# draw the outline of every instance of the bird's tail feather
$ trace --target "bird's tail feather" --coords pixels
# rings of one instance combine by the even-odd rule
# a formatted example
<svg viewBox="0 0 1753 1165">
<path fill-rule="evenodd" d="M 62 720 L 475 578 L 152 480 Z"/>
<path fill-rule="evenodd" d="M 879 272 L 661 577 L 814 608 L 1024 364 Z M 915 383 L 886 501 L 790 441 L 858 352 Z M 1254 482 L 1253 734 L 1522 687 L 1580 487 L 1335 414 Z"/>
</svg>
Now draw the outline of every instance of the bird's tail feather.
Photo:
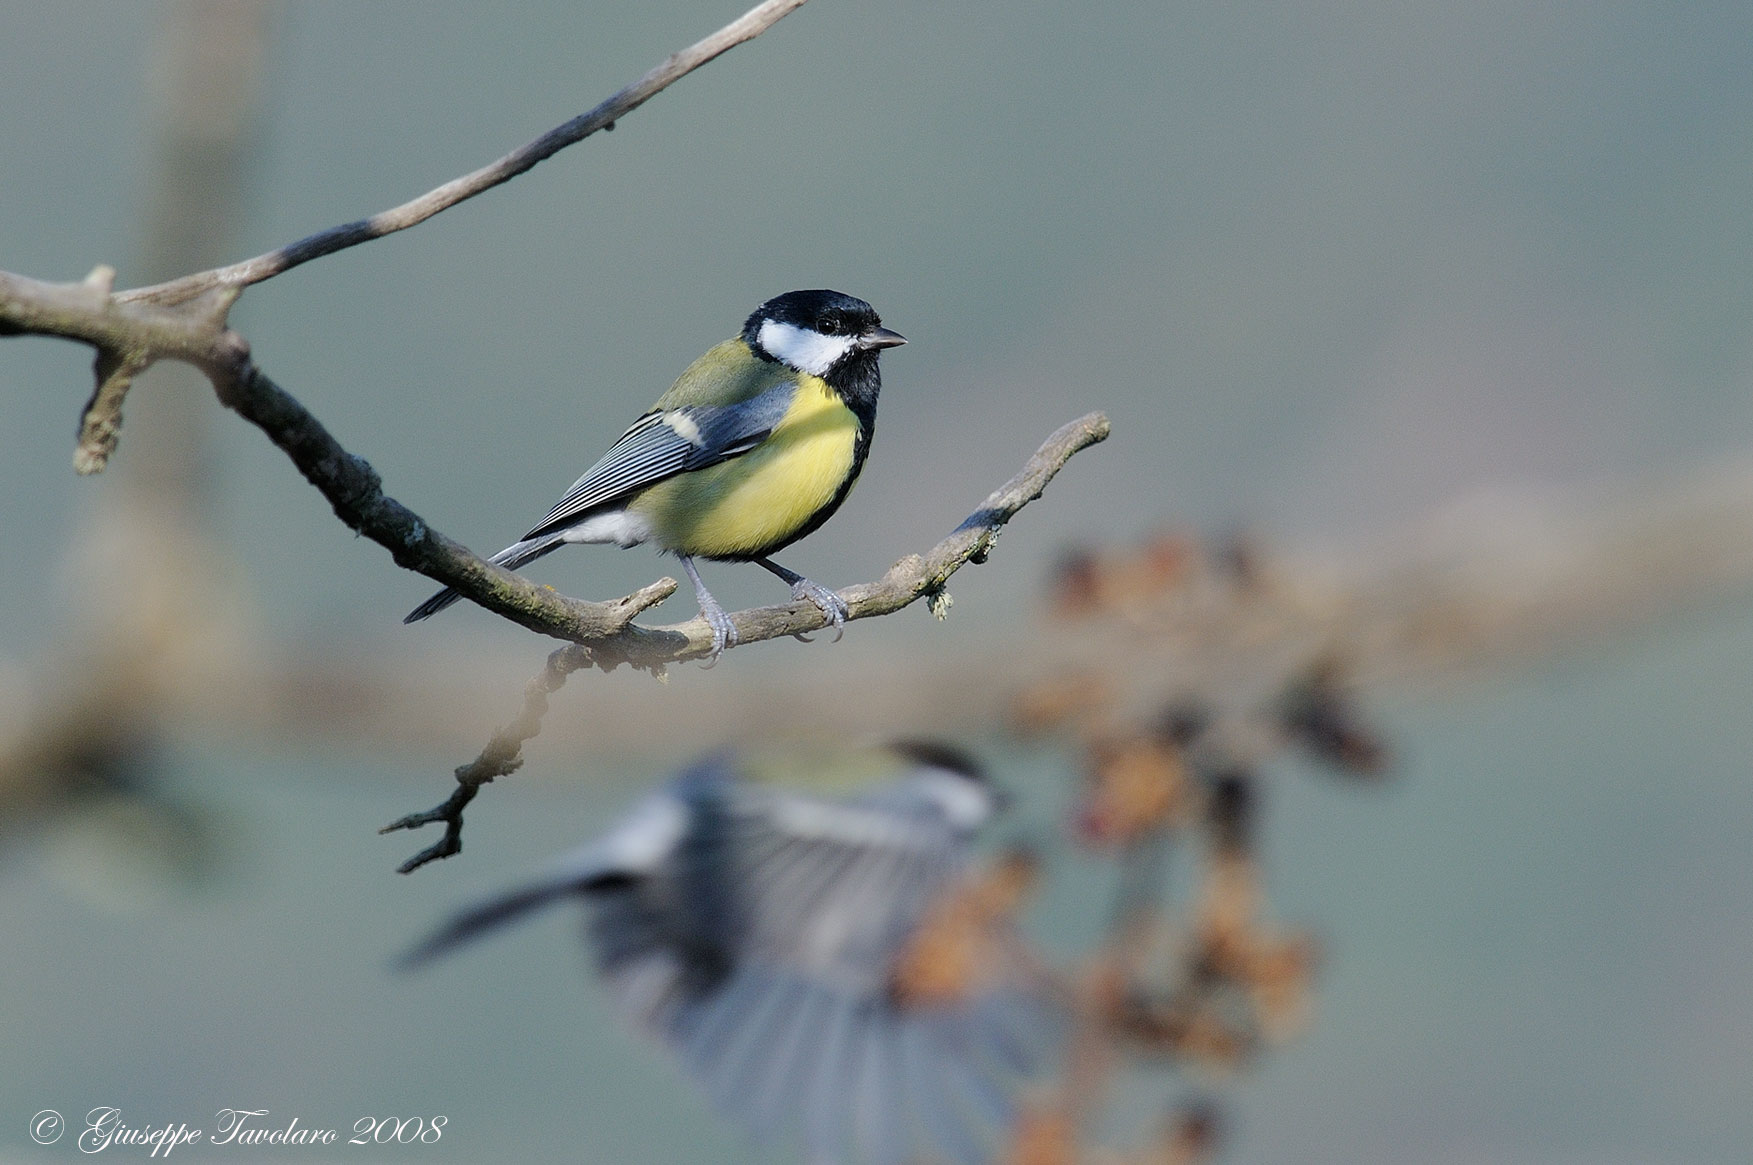
<svg viewBox="0 0 1753 1165">
<path fill-rule="evenodd" d="M 533 911 L 573 892 L 575 886 L 570 882 L 549 882 L 529 886 L 482 903 L 459 914 L 397 961 L 401 969 L 411 969 L 449 952 L 457 947 L 514 921 Z"/>
<path fill-rule="evenodd" d="M 492 555 L 487 561 L 513 571 L 559 547 L 565 539 L 559 534 L 549 534 L 538 538 L 523 540 Z M 403 623 L 408 624 L 428 618 L 456 602 L 462 596 L 454 589 L 446 588 L 436 593 L 405 616 Z"/>
<path fill-rule="evenodd" d="M 600 845 L 587 845 L 561 859 L 536 881 L 486 900 L 460 912 L 397 961 L 399 968 L 412 969 L 496 930 L 554 902 L 613 889 L 622 879 Z"/>
</svg>

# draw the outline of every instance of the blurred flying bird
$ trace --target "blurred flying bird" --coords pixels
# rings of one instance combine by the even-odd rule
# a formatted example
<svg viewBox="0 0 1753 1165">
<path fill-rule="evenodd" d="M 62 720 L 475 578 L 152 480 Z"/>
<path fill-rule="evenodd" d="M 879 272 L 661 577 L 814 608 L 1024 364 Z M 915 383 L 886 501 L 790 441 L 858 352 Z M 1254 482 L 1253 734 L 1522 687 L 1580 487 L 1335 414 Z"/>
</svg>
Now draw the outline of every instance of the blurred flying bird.
<svg viewBox="0 0 1753 1165">
<path fill-rule="evenodd" d="M 982 870 L 971 863 L 971 840 L 1000 804 L 1000 795 L 968 757 L 939 744 L 907 743 L 869 749 L 710 757 L 643 799 L 607 834 L 565 857 L 543 878 L 463 912 L 406 957 L 418 964 L 551 902 L 578 898 L 589 908 L 588 938 L 600 972 L 629 1018 L 665 1043 L 720 1106 L 761 1136 L 789 1128 L 801 1137 L 812 1161 L 846 1160 L 855 1144 L 868 1161 L 986 1160 L 1013 1120 L 1014 1086 L 1043 1067 L 1058 1037 L 1058 1004 L 1013 926 L 1016 911 L 1033 878 L 1033 857 L 1016 852 Z"/>
</svg>

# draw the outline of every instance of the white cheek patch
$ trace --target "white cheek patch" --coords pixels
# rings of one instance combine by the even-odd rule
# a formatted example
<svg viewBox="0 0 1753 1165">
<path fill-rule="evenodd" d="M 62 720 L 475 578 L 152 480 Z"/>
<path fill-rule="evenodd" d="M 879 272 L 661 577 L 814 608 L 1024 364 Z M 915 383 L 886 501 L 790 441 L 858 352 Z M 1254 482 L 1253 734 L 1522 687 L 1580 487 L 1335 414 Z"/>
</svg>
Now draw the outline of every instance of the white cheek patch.
<svg viewBox="0 0 1753 1165">
<path fill-rule="evenodd" d="M 766 319 L 758 334 L 758 342 L 768 354 L 790 366 L 811 375 L 822 376 L 856 344 L 857 337 L 827 335 L 793 325 Z"/>
</svg>

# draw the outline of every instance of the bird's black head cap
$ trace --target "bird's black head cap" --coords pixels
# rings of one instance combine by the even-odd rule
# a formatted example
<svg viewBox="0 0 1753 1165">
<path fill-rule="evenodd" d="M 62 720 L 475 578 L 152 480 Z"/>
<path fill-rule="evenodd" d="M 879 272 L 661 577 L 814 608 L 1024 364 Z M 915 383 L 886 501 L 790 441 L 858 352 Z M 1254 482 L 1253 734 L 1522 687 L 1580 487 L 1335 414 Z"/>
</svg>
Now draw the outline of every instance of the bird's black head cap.
<svg viewBox="0 0 1753 1165">
<path fill-rule="evenodd" d="M 881 320 L 868 302 L 840 292 L 825 289 L 794 290 L 770 299 L 761 305 L 748 317 L 743 330 L 744 339 L 757 348 L 760 330 L 764 323 L 771 321 L 827 335 L 847 336 L 863 334 L 881 325 Z"/>
<path fill-rule="evenodd" d="M 952 772 L 976 784 L 989 785 L 990 779 L 984 767 L 966 750 L 943 741 L 922 739 L 901 739 L 890 742 L 888 747 L 897 754 L 910 761 L 923 765 Z"/>
</svg>

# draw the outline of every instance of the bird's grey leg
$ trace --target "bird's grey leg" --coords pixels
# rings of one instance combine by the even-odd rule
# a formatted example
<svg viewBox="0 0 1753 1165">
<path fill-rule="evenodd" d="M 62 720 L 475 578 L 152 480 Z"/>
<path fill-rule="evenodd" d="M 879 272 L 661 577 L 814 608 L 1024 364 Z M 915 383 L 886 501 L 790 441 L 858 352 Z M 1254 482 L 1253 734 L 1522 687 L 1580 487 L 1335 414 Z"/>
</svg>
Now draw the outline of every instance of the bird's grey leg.
<svg viewBox="0 0 1753 1165">
<path fill-rule="evenodd" d="M 821 610 L 834 629 L 836 642 L 842 638 L 844 624 L 850 613 L 848 605 L 836 592 L 786 568 L 767 558 L 759 558 L 754 561 L 790 585 L 793 600 L 808 599 Z"/>
<path fill-rule="evenodd" d="M 693 585 L 701 613 L 713 630 L 713 647 L 704 664 L 705 668 L 714 666 L 723 650 L 737 643 L 737 633 L 731 619 L 705 586 L 690 556 L 678 554 L 683 567 Z"/>
</svg>

